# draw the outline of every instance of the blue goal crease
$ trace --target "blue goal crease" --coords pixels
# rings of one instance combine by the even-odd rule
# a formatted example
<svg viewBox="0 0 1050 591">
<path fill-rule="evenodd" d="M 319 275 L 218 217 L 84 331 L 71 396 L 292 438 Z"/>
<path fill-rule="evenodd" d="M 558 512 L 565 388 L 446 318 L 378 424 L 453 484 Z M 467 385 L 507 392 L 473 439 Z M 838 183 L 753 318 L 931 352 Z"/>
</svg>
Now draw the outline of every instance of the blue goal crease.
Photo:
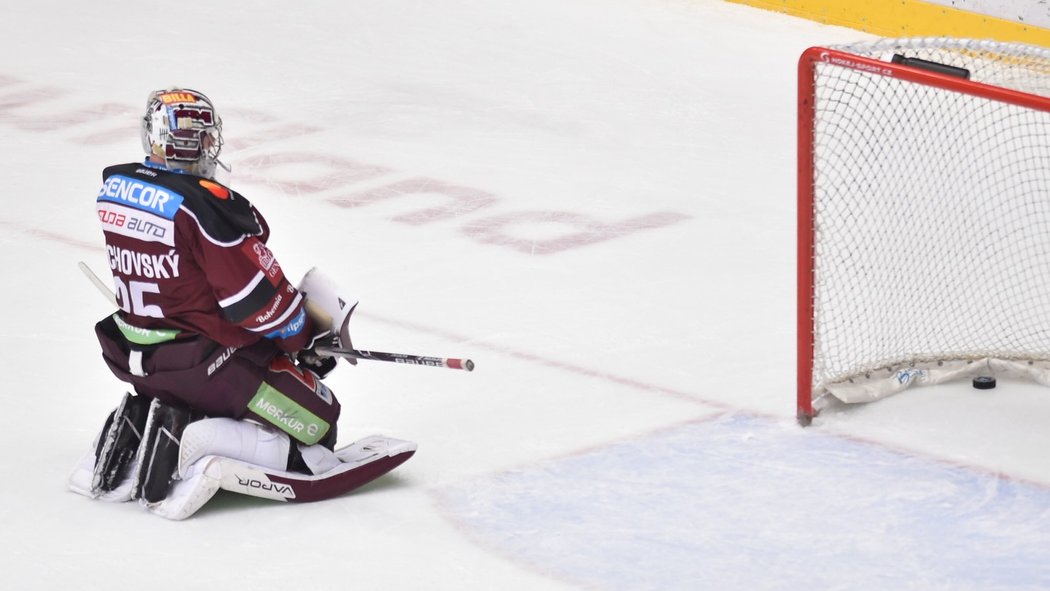
<svg viewBox="0 0 1050 591">
<path fill-rule="evenodd" d="M 437 491 L 443 506 L 487 545 L 567 580 L 607 589 L 744 589 L 780 589 L 844 585 L 852 589 L 919 588 L 988 589 L 1030 589 L 1050 586 L 1050 490 L 856 441 L 749 416 L 729 415 L 717 421 L 688 424 L 678 429 L 475 480 Z"/>
</svg>

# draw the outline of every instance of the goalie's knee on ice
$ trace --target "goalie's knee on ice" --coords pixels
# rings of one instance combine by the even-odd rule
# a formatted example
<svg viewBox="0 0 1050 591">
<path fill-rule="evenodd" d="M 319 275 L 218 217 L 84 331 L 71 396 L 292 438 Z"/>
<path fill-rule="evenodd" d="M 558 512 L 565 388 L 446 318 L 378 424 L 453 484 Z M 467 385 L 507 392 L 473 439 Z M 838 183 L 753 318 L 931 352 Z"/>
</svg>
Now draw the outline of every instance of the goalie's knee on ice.
<svg viewBox="0 0 1050 591">
<path fill-rule="evenodd" d="M 185 428 L 181 438 L 179 465 L 180 476 L 185 477 L 193 465 L 202 458 L 209 456 L 218 456 L 248 463 L 264 468 L 295 471 L 311 474 L 321 474 L 340 464 L 331 449 L 322 445 L 307 445 L 292 439 L 286 434 L 271 426 L 250 421 L 225 418 L 211 418 L 194 422 Z M 330 433 L 334 442 L 335 429 L 331 429 Z"/>
<path fill-rule="evenodd" d="M 191 423 L 183 433 L 180 449 L 179 472 L 184 476 L 192 464 L 201 458 L 210 455 L 220 456 L 246 462 L 264 467 L 283 470 L 287 467 L 291 443 L 288 436 L 274 428 L 251 421 L 226 418 L 211 418 Z"/>
</svg>

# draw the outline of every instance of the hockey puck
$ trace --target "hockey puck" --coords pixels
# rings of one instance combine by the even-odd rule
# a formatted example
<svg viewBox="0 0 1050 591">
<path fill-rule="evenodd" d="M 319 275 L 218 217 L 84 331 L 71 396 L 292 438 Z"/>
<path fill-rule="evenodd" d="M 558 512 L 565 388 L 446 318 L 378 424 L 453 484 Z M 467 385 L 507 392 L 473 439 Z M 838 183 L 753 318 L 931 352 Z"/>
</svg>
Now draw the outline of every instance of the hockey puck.
<svg viewBox="0 0 1050 591">
<path fill-rule="evenodd" d="M 972 379 L 972 384 L 975 389 L 985 390 L 994 389 L 996 386 L 996 381 L 994 377 L 988 376 L 979 376 Z"/>
</svg>

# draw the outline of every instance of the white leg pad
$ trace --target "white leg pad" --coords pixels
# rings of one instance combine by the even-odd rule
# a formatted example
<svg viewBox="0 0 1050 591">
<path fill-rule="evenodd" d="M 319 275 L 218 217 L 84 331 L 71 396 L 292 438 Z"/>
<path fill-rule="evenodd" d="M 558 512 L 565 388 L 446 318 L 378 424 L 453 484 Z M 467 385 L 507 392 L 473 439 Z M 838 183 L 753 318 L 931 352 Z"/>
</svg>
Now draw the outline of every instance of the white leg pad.
<svg viewBox="0 0 1050 591">
<path fill-rule="evenodd" d="M 70 490 L 78 494 L 92 498 L 96 496 L 92 489 L 92 482 L 95 459 L 94 450 L 92 450 L 83 455 L 71 474 L 67 483 Z"/>
<path fill-rule="evenodd" d="M 101 492 L 95 487 L 95 480 L 97 476 L 95 472 L 96 454 L 100 438 L 105 434 L 103 430 L 94 439 L 89 450 L 81 457 L 70 476 L 67 483 L 70 491 L 90 498 L 108 502 L 126 502 L 131 500 L 134 478 L 125 478 L 113 491 Z M 137 459 L 131 464 L 130 474 L 135 474 L 138 468 Z"/>
<path fill-rule="evenodd" d="M 334 452 L 323 446 L 319 445 L 306 446 L 299 444 L 299 451 L 306 465 L 314 475 L 324 474 L 342 463 Z"/>
<path fill-rule="evenodd" d="M 223 418 L 210 418 L 194 422 L 187 426 L 182 436 L 180 447 L 179 471 L 180 478 L 186 479 L 190 468 L 197 460 L 205 456 L 212 455 L 230 458 L 273 469 L 286 470 L 291 441 L 287 435 L 277 430 L 254 422 Z"/>
<path fill-rule="evenodd" d="M 190 465 L 181 479 L 175 481 L 167 497 L 159 502 L 146 505 L 147 510 L 152 513 L 171 520 L 183 520 L 193 515 L 209 500 L 213 497 L 220 487 L 222 476 L 221 465 L 217 462 L 220 458 L 211 456 Z"/>
</svg>

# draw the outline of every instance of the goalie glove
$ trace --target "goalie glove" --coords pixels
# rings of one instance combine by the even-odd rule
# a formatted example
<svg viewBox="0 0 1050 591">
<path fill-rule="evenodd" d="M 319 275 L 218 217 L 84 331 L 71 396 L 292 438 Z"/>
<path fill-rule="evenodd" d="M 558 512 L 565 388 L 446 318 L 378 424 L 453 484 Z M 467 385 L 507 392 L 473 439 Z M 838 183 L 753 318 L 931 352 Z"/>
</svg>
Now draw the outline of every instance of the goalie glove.
<svg viewBox="0 0 1050 591">
<path fill-rule="evenodd" d="M 337 358 L 324 355 L 317 352 L 317 347 L 333 347 L 338 348 L 340 344 L 338 337 L 331 335 L 331 331 L 326 330 L 314 336 L 310 344 L 296 355 L 296 359 L 300 367 L 310 370 L 323 380 L 337 365 Z M 356 364 L 356 360 L 352 360 L 352 364 Z"/>
</svg>

